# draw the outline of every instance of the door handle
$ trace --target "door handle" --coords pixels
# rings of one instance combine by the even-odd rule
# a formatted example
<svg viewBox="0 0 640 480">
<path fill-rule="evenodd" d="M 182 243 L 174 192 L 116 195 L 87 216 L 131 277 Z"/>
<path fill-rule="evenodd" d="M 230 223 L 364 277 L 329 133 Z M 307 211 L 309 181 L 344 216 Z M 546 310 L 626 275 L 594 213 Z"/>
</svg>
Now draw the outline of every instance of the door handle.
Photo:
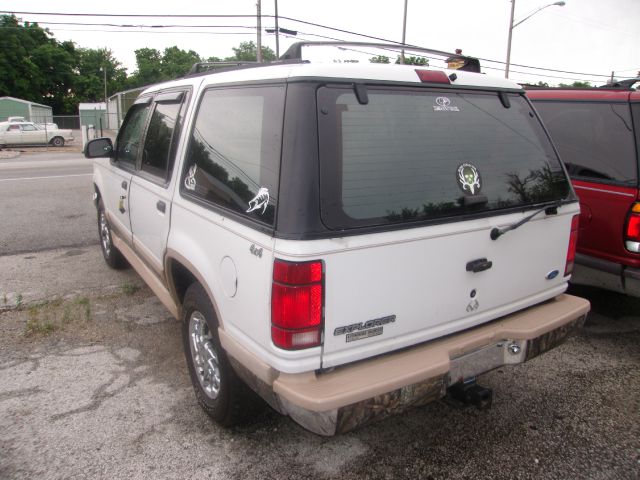
<svg viewBox="0 0 640 480">
<path fill-rule="evenodd" d="M 476 273 L 490 269 L 492 266 L 492 261 L 488 261 L 487 258 L 479 258 L 481 259 L 472 260 L 466 264 L 466 271 Z"/>
<path fill-rule="evenodd" d="M 127 185 L 128 185 L 126 181 L 122 181 L 121 185 L 122 189 L 126 190 L 127 189 Z"/>
<path fill-rule="evenodd" d="M 162 212 L 160 213 L 165 213 L 166 209 L 166 203 L 163 201 L 159 200 L 156 205 L 158 211 Z"/>
</svg>

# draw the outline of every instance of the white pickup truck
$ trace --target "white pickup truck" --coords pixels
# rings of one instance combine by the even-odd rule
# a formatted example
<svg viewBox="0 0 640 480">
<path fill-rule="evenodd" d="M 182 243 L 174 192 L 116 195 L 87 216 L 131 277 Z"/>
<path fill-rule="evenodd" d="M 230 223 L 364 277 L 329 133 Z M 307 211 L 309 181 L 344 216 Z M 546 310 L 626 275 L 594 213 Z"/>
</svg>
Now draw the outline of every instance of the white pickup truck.
<svg viewBox="0 0 640 480">
<path fill-rule="evenodd" d="M 535 111 L 517 84 L 467 71 L 450 71 L 404 65 L 307 63 L 292 61 L 197 74 L 147 88 L 131 108 L 115 141 L 100 138 L 89 143 L 84 153 L 94 160 L 94 184 L 101 244 L 105 260 L 111 267 L 133 266 L 176 318 L 183 320 L 184 351 L 196 396 L 203 409 L 223 426 L 240 421 L 260 399 L 313 432 L 327 436 L 444 396 L 451 386 L 486 403 L 486 392 L 475 383 L 476 376 L 500 366 L 524 362 L 557 345 L 583 324 L 590 303 L 564 293 L 574 260 L 579 206 L 567 175 Z"/>
</svg>

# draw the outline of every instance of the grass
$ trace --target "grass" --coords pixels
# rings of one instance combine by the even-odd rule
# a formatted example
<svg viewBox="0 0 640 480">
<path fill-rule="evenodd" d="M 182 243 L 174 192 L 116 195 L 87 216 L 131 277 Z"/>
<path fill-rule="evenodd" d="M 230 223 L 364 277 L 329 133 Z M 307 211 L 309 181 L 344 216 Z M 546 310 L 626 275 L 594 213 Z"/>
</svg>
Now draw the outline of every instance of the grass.
<svg viewBox="0 0 640 480">
<path fill-rule="evenodd" d="M 81 297 L 71 300 L 66 300 L 59 298 L 40 302 L 30 305 L 26 308 L 27 318 L 24 329 L 24 335 L 28 337 L 49 335 L 55 331 L 64 329 L 69 324 L 88 323 L 91 319 L 91 301 L 86 297 Z"/>
<path fill-rule="evenodd" d="M 140 288 L 139 286 L 131 283 L 126 282 L 122 284 L 121 289 L 122 287 L 122 292 L 127 296 L 132 296 L 141 289 Z"/>
</svg>

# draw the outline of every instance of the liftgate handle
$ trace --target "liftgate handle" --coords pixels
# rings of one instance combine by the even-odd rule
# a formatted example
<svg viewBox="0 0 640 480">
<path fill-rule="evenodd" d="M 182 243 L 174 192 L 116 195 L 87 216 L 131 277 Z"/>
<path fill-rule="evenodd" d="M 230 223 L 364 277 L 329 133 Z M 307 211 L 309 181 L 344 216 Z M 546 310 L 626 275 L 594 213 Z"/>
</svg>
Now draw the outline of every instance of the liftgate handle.
<svg viewBox="0 0 640 480">
<path fill-rule="evenodd" d="M 492 261 L 488 261 L 487 258 L 479 258 L 481 259 L 472 260 L 466 264 L 466 271 L 476 273 L 484 271 L 490 269 L 492 266 Z"/>
</svg>

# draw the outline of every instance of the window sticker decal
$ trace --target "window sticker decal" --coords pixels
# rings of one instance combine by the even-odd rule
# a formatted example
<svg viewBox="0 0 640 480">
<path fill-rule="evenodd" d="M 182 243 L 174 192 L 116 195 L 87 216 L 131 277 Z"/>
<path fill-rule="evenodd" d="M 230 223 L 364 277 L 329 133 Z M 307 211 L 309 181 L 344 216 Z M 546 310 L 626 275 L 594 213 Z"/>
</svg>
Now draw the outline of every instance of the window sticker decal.
<svg viewBox="0 0 640 480">
<path fill-rule="evenodd" d="M 195 164 L 190 167 L 190 168 L 185 179 L 185 188 L 192 191 L 195 191 L 196 187 L 196 183 L 195 176 L 197 169 L 197 165 Z"/>
<path fill-rule="evenodd" d="M 256 196 L 249 202 L 249 209 L 246 210 L 246 214 L 252 212 L 262 208 L 262 214 L 264 214 L 268 205 L 269 199 L 269 192 L 267 188 L 261 187 L 258 192 Z"/>
<path fill-rule="evenodd" d="M 434 111 L 439 112 L 443 111 L 452 112 L 458 112 L 460 111 L 459 107 L 451 105 L 451 100 L 447 97 L 437 97 L 435 100 L 436 105 L 433 106 Z"/>
<path fill-rule="evenodd" d="M 481 189 L 481 178 L 478 169 L 474 165 L 467 163 L 462 163 L 457 169 L 457 175 L 458 185 L 465 194 L 469 193 L 473 195 L 479 194 Z"/>
</svg>

